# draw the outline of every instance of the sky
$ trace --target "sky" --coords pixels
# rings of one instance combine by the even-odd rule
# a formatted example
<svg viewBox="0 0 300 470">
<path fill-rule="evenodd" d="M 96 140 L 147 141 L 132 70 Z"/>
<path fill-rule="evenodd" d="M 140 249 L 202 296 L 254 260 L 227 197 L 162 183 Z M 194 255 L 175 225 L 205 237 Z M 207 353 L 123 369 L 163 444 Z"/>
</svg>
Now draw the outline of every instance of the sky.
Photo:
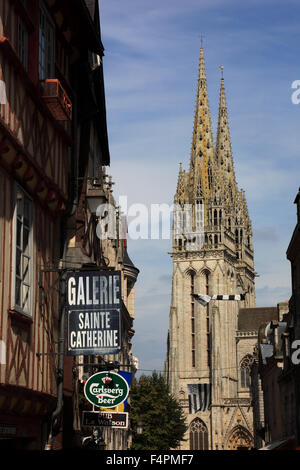
<svg viewBox="0 0 300 470">
<path fill-rule="evenodd" d="M 235 171 L 238 187 L 244 189 L 253 226 L 256 279 L 256 306 L 272 306 L 291 297 L 290 264 L 286 258 L 286 251 L 296 223 L 296 207 L 293 203 L 300 184 L 299 174 L 300 164 L 299 154 L 300 104 L 292 103 L 292 83 L 300 78 L 299 46 L 300 42 L 300 4 L 298 0 L 191 0 L 100 0 L 101 35 L 105 50 L 104 73 L 108 129 L 111 163 L 108 173 L 113 177 L 115 199 L 126 194 L 129 206 L 135 203 L 144 203 L 149 210 L 152 203 L 172 203 L 176 188 L 179 163 L 188 171 L 194 115 L 201 36 L 203 41 L 211 118 L 215 137 L 217 123 L 220 81 L 220 65 L 224 65 L 224 77 Z M 170 240 L 128 239 L 128 249 L 130 257 L 140 271 L 135 290 L 136 295 L 133 352 L 139 359 L 139 370 L 147 374 L 154 370 L 162 371 L 165 361 L 171 292 L 172 266 Z"/>
</svg>

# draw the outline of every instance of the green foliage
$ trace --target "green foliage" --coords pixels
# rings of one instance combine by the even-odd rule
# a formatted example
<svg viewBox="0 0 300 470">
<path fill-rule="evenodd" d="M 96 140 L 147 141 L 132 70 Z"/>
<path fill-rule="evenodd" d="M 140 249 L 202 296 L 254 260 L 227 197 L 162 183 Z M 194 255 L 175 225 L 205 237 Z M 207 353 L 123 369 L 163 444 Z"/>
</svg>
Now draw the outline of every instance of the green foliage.
<svg viewBox="0 0 300 470">
<path fill-rule="evenodd" d="M 155 372 L 150 376 L 141 376 L 139 381 L 134 380 L 131 387 L 130 398 L 131 396 L 131 410 L 130 414 L 131 426 L 133 433 L 133 440 L 132 449 L 137 450 L 167 450 L 176 448 L 182 439 L 187 428 L 182 410 L 176 399 L 170 394 L 168 386 L 163 376 Z M 137 434 L 137 424 L 140 420 L 143 425 L 143 431 L 141 435 Z"/>
</svg>

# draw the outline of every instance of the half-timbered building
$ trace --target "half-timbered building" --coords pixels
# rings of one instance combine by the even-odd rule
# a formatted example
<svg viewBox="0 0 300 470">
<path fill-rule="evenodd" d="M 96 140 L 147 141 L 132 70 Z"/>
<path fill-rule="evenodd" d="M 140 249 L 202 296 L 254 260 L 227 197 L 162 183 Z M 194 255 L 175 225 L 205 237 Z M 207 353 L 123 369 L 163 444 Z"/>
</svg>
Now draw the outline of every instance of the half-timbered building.
<svg viewBox="0 0 300 470">
<path fill-rule="evenodd" d="M 64 357 L 63 274 L 65 269 L 91 263 L 99 267 L 110 265 L 113 270 L 122 267 L 126 295 L 123 314 L 126 327 L 127 355 L 123 362 L 129 358 L 133 315 L 128 312 L 126 305 L 138 272 L 134 266 L 126 266 L 126 251 L 121 238 L 107 246 L 96 237 L 97 219 L 88 208 L 87 196 L 96 189 L 104 192 L 104 200 L 111 191 L 110 182 L 103 177 L 103 168 L 110 163 L 107 132 L 102 58 L 104 49 L 101 41 L 98 2 L 93 0 L 1 0 L 0 5 L 0 280 L 0 446 L 22 449 L 39 449 L 52 442 L 59 448 L 73 445 L 70 438 L 76 421 L 76 408 L 74 404 L 74 359 Z M 111 248 L 115 254 L 106 255 Z M 53 441 L 56 434 L 63 437 Z M 76 430 L 81 429 L 77 421 Z"/>
</svg>

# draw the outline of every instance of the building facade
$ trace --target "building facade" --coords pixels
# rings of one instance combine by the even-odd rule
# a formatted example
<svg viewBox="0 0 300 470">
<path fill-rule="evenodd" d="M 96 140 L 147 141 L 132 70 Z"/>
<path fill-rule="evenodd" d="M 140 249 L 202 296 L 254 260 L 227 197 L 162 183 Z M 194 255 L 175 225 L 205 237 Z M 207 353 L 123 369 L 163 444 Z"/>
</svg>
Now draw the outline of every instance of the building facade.
<svg viewBox="0 0 300 470">
<path fill-rule="evenodd" d="M 299 274 L 300 270 L 299 255 L 299 242 L 300 198 L 299 191 L 294 202 L 297 206 L 297 222 L 287 250 L 287 257 L 291 264 L 291 275 L 292 295 L 289 301 L 278 304 L 278 311 L 273 320 L 261 325 L 258 341 L 257 359 L 252 371 L 253 384 L 254 410 L 259 408 L 263 410 L 262 418 L 264 423 L 255 422 L 255 436 L 262 437 L 261 443 L 266 448 L 271 450 L 292 449 L 299 448 L 300 444 L 299 428 L 300 424 L 300 404 L 299 400 L 300 384 L 299 366 L 300 362 L 299 295 Z M 260 381 L 262 393 L 258 393 L 257 385 Z"/>
<path fill-rule="evenodd" d="M 105 167 L 110 164 L 107 130 L 103 69 L 104 48 L 101 39 L 99 8 L 97 0 L 2 0 L 0 4 L 0 278 L 0 447 L 15 449 L 71 448 L 80 446 L 82 434 L 77 391 L 85 358 L 66 356 L 64 301 L 64 277 L 67 271 L 86 268 L 120 270 L 122 275 L 123 308 L 122 313 L 123 345 L 118 357 L 91 358 L 91 361 L 105 363 L 117 360 L 128 371 L 131 367 L 131 339 L 133 334 L 134 300 L 134 285 L 138 272 L 129 259 L 119 224 L 121 218 L 113 199 L 111 178 L 106 176 Z M 115 206 L 115 234 L 101 241 L 97 235 L 98 217 L 91 203 L 95 199 L 100 203 L 109 203 Z M 109 436 L 109 446 L 126 447 L 129 436 L 115 434 L 115 439 Z"/>
<path fill-rule="evenodd" d="M 248 354 L 252 354 L 253 345 L 238 335 L 238 313 L 240 308 L 253 307 L 255 302 L 254 281 L 255 277 L 251 222 L 249 216 L 244 192 L 238 189 L 235 176 L 230 137 L 224 82 L 221 78 L 217 139 L 214 146 L 209 107 L 203 49 L 201 48 L 195 113 L 189 171 L 185 171 L 180 167 L 174 203 L 173 250 L 173 275 L 167 353 L 165 372 L 171 391 L 181 403 L 187 419 L 188 429 L 180 449 L 249 449 L 253 447 L 253 418 L 250 403 L 250 388 L 244 386 L 247 382 Z M 194 294 L 208 295 L 242 295 L 239 300 L 212 300 L 204 306 L 196 301 Z M 242 380 L 239 370 L 241 362 L 246 366 Z"/>
</svg>

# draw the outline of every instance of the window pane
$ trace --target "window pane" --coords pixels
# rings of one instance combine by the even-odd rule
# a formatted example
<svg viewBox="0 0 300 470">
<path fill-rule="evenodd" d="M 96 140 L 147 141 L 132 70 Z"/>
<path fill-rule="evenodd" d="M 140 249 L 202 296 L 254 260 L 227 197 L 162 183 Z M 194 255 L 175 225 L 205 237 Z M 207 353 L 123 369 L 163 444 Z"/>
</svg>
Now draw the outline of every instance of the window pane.
<svg viewBox="0 0 300 470">
<path fill-rule="evenodd" d="M 16 282 L 15 295 L 15 304 L 19 306 L 21 306 L 21 283 L 20 279 L 16 278 Z"/>
<path fill-rule="evenodd" d="M 24 212 L 23 217 L 24 215 L 24 223 L 28 228 L 30 224 L 30 202 L 28 198 L 26 197 L 24 197 Z"/>
<path fill-rule="evenodd" d="M 21 267 L 21 250 L 17 249 L 16 252 L 16 275 L 19 277 L 21 277 L 22 268 Z"/>
<path fill-rule="evenodd" d="M 20 219 L 17 219 L 16 237 L 16 243 L 17 247 L 20 247 L 21 249 L 21 239 L 22 227 L 22 223 Z"/>
<path fill-rule="evenodd" d="M 29 258 L 28 258 L 25 256 L 23 256 L 23 264 L 22 281 L 25 282 L 27 284 L 29 284 L 30 279 L 29 278 Z"/>
<path fill-rule="evenodd" d="M 23 247 L 22 245 L 23 252 L 24 254 L 29 255 L 29 229 L 26 227 L 24 227 L 23 230 Z"/>
<path fill-rule="evenodd" d="M 48 16 L 45 8 L 41 6 L 40 13 L 39 40 L 39 77 L 42 81 L 47 78 L 54 78 L 55 54 L 55 39 L 54 26 Z"/>
<path fill-rule="evenodd" d="M 26 313 L 30 313 L 31 307 L 30 303 L 31 293 L 31 279 L 32 259 L 32 249 L 30 241 L 30 232 L 32 224 L 32 202 L 25 194 L 19 186 L 16 192 L 16 218 L 15 225 L 16 229 L 15 238 L 15 297 L 14 301 L 15 305 L 21 309 Z"/>
<path fill-rule="evenodd" d="M 29 286 L 23 284 L 22 289 L 22 308 L 25 312 L 29 312 L 29 297 L 30 293 Z"/>
</svg>

